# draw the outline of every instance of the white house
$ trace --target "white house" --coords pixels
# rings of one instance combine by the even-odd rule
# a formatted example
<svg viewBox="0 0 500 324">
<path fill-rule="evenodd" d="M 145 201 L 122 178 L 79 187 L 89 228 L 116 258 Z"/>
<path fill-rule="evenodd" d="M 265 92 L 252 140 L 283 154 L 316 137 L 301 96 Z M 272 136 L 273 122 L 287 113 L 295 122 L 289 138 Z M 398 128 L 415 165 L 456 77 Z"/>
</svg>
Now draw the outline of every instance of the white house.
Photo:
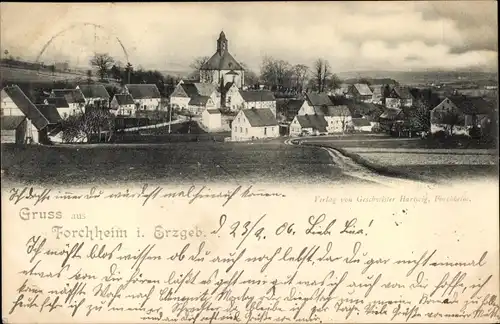
<svg viewBox="0 0 500 324">
<path fill-rule="evenodd" d="M 231 111 L 237 111 L 244 108 L 244 100 L 240 93 L 239 89 L 234 82 L 228 82 L 224 87 L 221 95 L 222 101 L 222 107 L 227 109 Z"/>
<path fill-rule="evenodd" d="M 205 109 L 202 113 L 202 123 L 210 130 L 220 130 L 222 127 L 222 118 L 221 113 L 219 109 Z"/>
<path fill-rule="evenodd" d="M 485 121 L 490 118 L 490 114 L 494 111 L 495 105 L 487 101 L 480 97 L 454 96 L 444 98 L 444 100 L 430 111 L 431 133 L 435 133 L 440 131 L 444 131 L 453 135 L 463 134 L 468 135 L 470 128 L 475 127 L 481 128 Z"/>
<path fill-rule="evenodd" d="M 323 134 L 327 133 L 327 128 L 328 124 L 326 120 L 323 115 L 314 114 L 312 115 L 297 115 L 293 120 L 290 125 L 290 136 L 298 136 L 301 134 L 305 134 L 310 135 L 314 134 L 318 135 L 319 134 Z"/>
<path fill-rule="evenodd" d="M 240 94 L 243 100 L 243 109 L 249 109 L 253 108 L 260 109 L 270 109 L 273 113 L 276 117 L 276 100 L 273 93 L 271 91 L 261 90 L 251 91 L 247 91 L 239 90 Z"/>
<path fill-rule="evenodd" d="M 389 94 L 385 99 L 385 104 L 387 108 L 394 108 L 411 107 L 415 99 L 411 93 L 409 88 L 405 87 L 394 87 Z"/>
<path fill-rule="evenodd" d="M 2 131 L 2 142 L 14 142 L 19 144 L 30 143 L 37 143 L 44 142 L 47 138 L 48 131 L 60 121 L 60 117 L 54 105 L 40 105 L 45 107 L 41 108 L 46 113 L 46 117 L 32 102 L 17 85 L 4 87 L 0 93 L 1 103 L 0 109 L 2 121 L 2 126 L 6 126 Z"/>
<path fill-rule="evenodd" d="M 352 116 L 348 107 L 345 103 L 343 97 L 337 97 L 329 96 L 325 93 L 308 93 L 306 96 L 307 105 L 302 106 L 298 113 L 299 116 L 308 115 L 322 115 L 327 123 L 327 133 L 335 133 L 344 132 L 351 121 Z"/>
<path fill-rule="evenodd" d="M 200 71 L 200 81 L 203 83 L 210 83 L 217 86 L 224 85 L 229 82 L 233 82 L 238 88 L 242 88 L 245 84 L 245 72 L 243 68 L 229 52 L 228 47 L 228 41 L 223 31 L 221 32 L 218 40 L 217 41 L 217 50 L 210 59 L 201 66 Z"/>
<path fill-rule="evenodd" d="M 127 84 L 124 88 L 124 92 L 122 93 L 127 93 L 131 95 L 136 105 L 136 109 L 141 111 L 145 110 L 149 111 L 153 111 L 161 109 L 161 95 L 156 85 L 154 84 Z"/>
<path fill-rule="evenodd" d="M 189 81 L 181 81 L 176 87 L 170 97 L 170 103 L 174 108 L 181 109 L 188 109 L 195 114 L 201 114 L 204 109 L 209 108 L 220 108 L 220 103 L 221 99 L 220 93 L 214 84 L 204 83 Z"/>
<path fill-rule="evenodd" d="M 338 106 L 331 106 L 323 112 L 324 117 L 327 122 L 327 129 L 328 133 L 340 133 L 345 132 L 348 126 L 352 124 L 352 117 L 350 111 L 348 107 L 344 105 L 340 105 Z"/>
<path fill-rule="evenodd" d="M 130 94 L 116 94 L 111 101 L 110 106 L 111 112 L 117 116 L 128 116 L 132 117 L 135 116 L 136 108 L 135 102 Z"/>
<path fill-rule="evenodd" d="M 68 103 L 69 107 L 69 115 L 80 114 L 85 112 L 85 99 L 81 90 L 77 89 L 53 89 L 50 94 L 50 98 L 64 97 Z"/>
<path fill-rule="evenodd" d="M 103 108 L 108 108 L 109 106 L 110 96 L 106 89 L 103 85 L 97 84 L 83 84 L 81 85 L 77 85 L 76 89 L 80 89 L 83 94 L 85 101 L 85 105 L 92 105 L 96 106 L 98 105 Z"/>
<path fill-rule="evenodd" d="M 233 120 L 231 127 L 231 141 L 242 141 L 265 138 L 270 138 L 279 137 L 279 127 L 275 115 L 271 109 L 267 108 L 258 109 L 254 108 L 250 109 L 242 109 Z"/>
<path fill-rule="evenodd" d="M 78 110 L 71 109 L 69 104 L 65 97 L 49 97 L 44 100 L 44 103 L 47 104 L 54 105 L 58 112 L 60 116 L 64 119 L 68 117 L 77 113 L 78 113 Z"/>
<path fill-rule="evenodd" d="M 373 127 L 372 124 L 369 119 L 365 118 L 352 118 L 352 124 L 354 131 L 361 132 L 371 132 Z"/>
</svg>

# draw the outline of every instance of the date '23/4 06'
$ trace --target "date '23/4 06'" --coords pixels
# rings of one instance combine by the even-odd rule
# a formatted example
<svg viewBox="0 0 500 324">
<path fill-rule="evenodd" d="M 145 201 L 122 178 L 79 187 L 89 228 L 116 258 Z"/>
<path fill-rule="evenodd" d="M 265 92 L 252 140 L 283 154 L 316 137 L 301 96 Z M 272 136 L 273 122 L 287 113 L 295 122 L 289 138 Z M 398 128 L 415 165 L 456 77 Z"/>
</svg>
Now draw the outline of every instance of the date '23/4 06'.
<svg viewBox="0 0 500 324">
<path fill-rule="evenodd" d="M 233 222 L 230 226 L 225 226 L 227 221 L 228 216 L 224 214 L 219 217 L 219 228 L 211 232 L 211 234 L 220 236 L 222 232 L 226 227 L 229 231 L 229 235 L 235 238 L 241 238 L 241 240 L 236 248 L 239 249 L 249 236 L 254 236 L 258 241 L 266 239 L 266 228 L 260 225 L 262 221 L 266 216 L 266 214 L 262 215 L 256 222 L 248 221 L 244 222 L 238 221 Z M 294 223 L 285 222 L 278 226 L 274 231 L 274 235 L 278 236 L 281 235 L 295 235 Z"/>
</svg>

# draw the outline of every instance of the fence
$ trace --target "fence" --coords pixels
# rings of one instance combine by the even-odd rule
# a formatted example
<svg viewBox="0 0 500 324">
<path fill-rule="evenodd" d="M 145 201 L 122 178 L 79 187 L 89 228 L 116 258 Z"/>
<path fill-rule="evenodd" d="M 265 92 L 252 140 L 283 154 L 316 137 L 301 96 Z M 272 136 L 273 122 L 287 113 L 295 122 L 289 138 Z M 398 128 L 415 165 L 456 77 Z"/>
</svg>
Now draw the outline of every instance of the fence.
<svg viewBox="0 0 500 324">
<path fill-rule="evenodd" d="M 115 135 L 112 142 L 117 143 L 153 143 L 155 144 L 160 143 L 201 142 L 224 142 L 228 134 L 158 134 L 150 135 L 140 134 L 124 133 L 120 133 Z"/>
</svg>

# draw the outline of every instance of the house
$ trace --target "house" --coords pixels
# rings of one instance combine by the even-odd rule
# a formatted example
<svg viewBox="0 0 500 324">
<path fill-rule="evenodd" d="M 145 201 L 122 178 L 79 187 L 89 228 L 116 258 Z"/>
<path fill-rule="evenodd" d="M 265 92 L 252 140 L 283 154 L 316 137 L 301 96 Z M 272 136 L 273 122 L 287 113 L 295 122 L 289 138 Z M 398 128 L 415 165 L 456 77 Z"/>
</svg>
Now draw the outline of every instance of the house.
<svg viewBox="0 0 500 324">
<path fill-rule="evenodd" d="M 310 108 L 308 103 L 307 100 L 303 99 L 291 99 L 286 102 L 283 107 L 283 111 L 281 111 L 281 113 L 287 121 L 292 121 L 296 115 L 304 115 L 306 111 L 307 112 L 311 112 L 313 108 Z"/>
<path fill-rule="evenodd" d="M 14 85 L 3 88 L 0 95 L 2 103 L 0 107 L 2 123 L 5 127 L 5 132 L 2 131 L 2 140 L 18 143 L 43 143 L 47 138 L 43 135 L 47 133 L 47 128 L 54 125 L 54 117 L 58 110 L 53 105 L 46 111 L 47 117 L 39 110 L 17 85 Z"/>
<path fill-rule="evenodd" d="M 136 106 L 134 100 L 130 94 L 115 94 L 110 104 L 110 108 L 113 114 L 117 116 L 128 116 L 132 117 L 135 116 Z"/>
<path fill-rule="evenodd" d="M 349 100 L 343 97 L 335 96 L 329 96 L 325 94 L 307 94 L 306 97 L 308 100 L 308 108 L 302 109 L 299 111 L 298 115 L 323 115 L 327 123 L 327 133 L 333 133 L 344 132 L 350 123 L 352 116 L 347 104 Z M 313 109 L 309 108 L 313 107 Z M 307 111 L 307 113 L 303 112 Z"/>
<path fill-rule="evenodd" d="M 250 90 L 246 91 L 240 90 L 240 94 L 243 100 L 243 109 L 249 109 L 253 108 L 262 109 L 270 109 L 273 113 L 276 117 L 276 100 L 273 93 L 271 91 L 263 90 L 253 90 L 255 91 Z"/>
<path fill-rule="evenodd" d="M 359 101 L 370 102 L 373 98 L 373 94 L 371 90 L 367 84 L 356 83 L 356 84 L 351 85 L 348 92 L 347 91 L 346 97 L 352 98 Z"/>
<path fill-rule="evenodd" d="M 45 118 L 48 122 L 47 126 L 39 131 L 40 142 L 46 142 L 50 138 L 60 133 L 62 129 L 61 126 L 62 119 L 55 106 L 50 104 L 35 104 L 36 107 Z M 43 141 L 41 140 L 43 136 Z"/>
<path fill-rule="evenodd" d="M 348 93 L 350 86 L 347 84 L 341 84 L 338 88 L 334 89 L 330 94 L 330 95 L 339 96 L 344 96 Z"/>
<path fill-rule="evenodd" d="M 223 30 L 219 36 L 216 47 L 217 49 L 210 59 L 201 66 L 200 71 L 200 81 L 203 83 L 210 83 L 218 86 L 227 84 L 229 82 L 233 82 L 237 88 L 242 88 L 245 84 L 245 73 L 243 68 L 229 52 L 228 47 L 228 41 Z"/>
<path fill-rule="evenodd" d="M 302 134 L 313 134 L 317 135 L 322 134 L 327 134 L 327 129 L 328 123 L 323 115 L 313 114 L 315 115 L 299 115 L 295 116 L 290 126 L 290 136 L 298 136 Z"/>
<path fill-rule="evenodd" d="M 170 103 L 174 108 L 188 110 L 195 115 L 199 115 L 206 109 L 216 109 L 220 108 L 220 93 L 214 84 L 195 82 L 181 81 L 176 87 L 170 97 Z"/>
<path fill-rule="evenodd" d="M 127 93 L 131 95 L 135 103 L 137 110 L 144 110 L 153 111 L 161 109 L 161 95 L 156 85 L 154 84 L 128 84 L 124 86 L 123 93 Z"/>
<path fill-rule="evenodd" d="M 209 130 L 220 130 L 222 127 L 222 118 L 221 113 L 219 109 L 205 109 L 202 113 L 202 122 L 208 129 Z"/>
<path fill-rule="evenodd" d="M 307 105 L 305 105 L 299 110 L 298 115 L 306 115 L 323 114 L 323 111 L 329 107 L 333 107 L 334 105 L 329 96 L 325 93 L 308 93 L 304 96 L 307 102 Z"/>
<path fill-rule="evenodd" d="M 81 90 L 85 99 L 85 105 L 92 105 L 107 108 L 109 107 L 110 96 L 108 92 L 104 86 L 99 84 L 89 84 L 85 85 L 83 84 L 81 85 L 77 85 L 76 89 Z"/>
<path fill-rule="evenodd" d="M 372 98 L 371 102 L 375 104 L 383 104 L 384 102 L 384 97 L 385 85 L 373 85 L 369 88 L 371 88 L 372 94 Z"/>
<path fill-rule="evenodd" d="M 450 96 L 443 99 L 444 100 L 430 111 L 431 133 L 435 133 L 440 131 L 444 131 L 450 133 L 450 135 L 457 134 L 461 134 L 468 135 L 470 128 L 475 127 L 480 128 L 486 122 L 492 112 L 496 108 L 494 104 L 480 97 L 454 96 Z"/>
<path fill-rule="evenodd" d="M 68 115 L 80 114 L 85 112 L 85 99 L 83 93 L 78 89 L 53 89 L 49 97 L 52 98 L 60 97 L 64 97 L 68 103 L 69 107 L 69 111 Z"/>
<path fill-rule="evenodd" d="M 372 124 L 369 119 L 365 118 L 352 118 L 352 126 L 355 132 L 371 132 L 373 127 Z"/>
<path fill-rule="evenodd" d="M 385 131 L 390 131 L 395 123 L 400 122 L 404 120 L 404 114 L 402 109 L 398 108 L 387 108 L 379 117 L 378 119 L 380 128 Z"/>
<path fill-rule="evenodd" d="M 222 101 L 221 107 L 222 107 L 231 111 L 237 111 L 243 108 L 244 104 L 244 100 L 240 93 L 239 89 L 234 82 L 229 82 L 225 84 L 222 90 L 221 97 L 221 103 Z"/>
<path fill-rule="evenodd" d="M 415 99 L 411 93 L 410 89 L 406 87 L 394 87 L 385 99 L 385 104 L 387 108 L 392 108 L 411 107 L 413 104 Z"/>
<path fill-rule="evenodd" d="M 70 109 L 70 106 L 68 102 L 65 97 L 49 97 L 44 100 L 44 103 L 47 104 L 54 105 L 56 108 L 60 116 L 64 119 L 70 116 L 70 115 L 74 115 L 77 111 Z"/>
<path fill-rule="evenodd" d="M 241 141 L 265 138 L 273 138 L 279 136 L 279 127 L 274 112 L 268 108 L 256 109 L 257 108 L 241 109 L 233 121 L 231 127 L 231 141 Z"/>
</svg>

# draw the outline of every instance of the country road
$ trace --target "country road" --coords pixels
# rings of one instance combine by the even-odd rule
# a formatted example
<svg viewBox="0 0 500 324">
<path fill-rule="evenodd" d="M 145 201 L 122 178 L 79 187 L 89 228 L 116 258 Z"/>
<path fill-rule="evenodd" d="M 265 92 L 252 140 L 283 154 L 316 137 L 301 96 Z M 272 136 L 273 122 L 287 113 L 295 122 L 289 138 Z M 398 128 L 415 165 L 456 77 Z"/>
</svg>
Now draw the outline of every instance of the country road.
<svg viewBox="0 0 500 324">
<path fill-rule="evenodd" d="M 356 162 L 352 159 L 344 155 L 339 151 L 333 148 L 322 146 L 316 146 L 327 152 L 331 158 L 332 164 L 341 169 L 343 173 L 351 177 L 360 179 L 361 180 L 369 181 L 383 186 L 392 187 L 408 186 L 427 187 L 431 186 L 431 183 L 398 177 L 391 177 L 380 174 Z M 305 138 L 300 140 L 296 139 L 288 139 L 284 141 L 284 145 L 301 146 L 305 146 L 301 143 L 308 138 Z"/>
</svg>

